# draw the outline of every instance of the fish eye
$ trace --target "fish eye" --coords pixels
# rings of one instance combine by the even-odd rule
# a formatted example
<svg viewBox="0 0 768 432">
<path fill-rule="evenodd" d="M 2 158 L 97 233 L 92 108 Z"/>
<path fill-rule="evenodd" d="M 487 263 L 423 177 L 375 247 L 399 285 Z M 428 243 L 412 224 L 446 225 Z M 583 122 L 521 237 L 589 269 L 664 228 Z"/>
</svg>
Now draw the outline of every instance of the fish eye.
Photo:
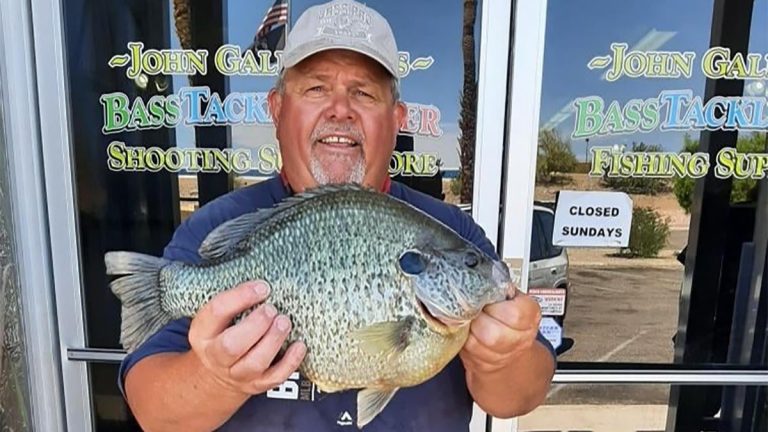
<svg viewBox="0 0 768 432">
<path fill-rule="evenodd" d="M 476 253 L 472 252 L 468 252 L 465 256 L 464 259 L 464 263 L 467 267 L 472 268 L 476 267 L 479 263 L 479 258 Z"/>
<path fill-rule="evenodd" d="M 410 275 L 417 275 L 425 271 L 427 263 L 425 257 L 419 252 L 409 250 L 404 252 L 399 259 L 399 265 L 402 271 Z"/>
</svg>

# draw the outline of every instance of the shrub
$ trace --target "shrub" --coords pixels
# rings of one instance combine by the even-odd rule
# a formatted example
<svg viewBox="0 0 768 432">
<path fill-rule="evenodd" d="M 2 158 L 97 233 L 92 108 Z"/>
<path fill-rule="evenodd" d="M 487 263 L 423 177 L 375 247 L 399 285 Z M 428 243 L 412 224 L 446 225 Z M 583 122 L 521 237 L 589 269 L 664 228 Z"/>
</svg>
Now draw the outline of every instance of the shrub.
<svg viewBox="0 0 768 432">
<path fill-rule="evenodd" d="M 730 202 L 735 203 L 750 201 L 756 199 L 756 194 L 758 190 L 758 180 L 749 178 L 745 179 L 740 179 L 732 178 Z M 686 213 L 690 213 L 692 202 L 692 197 L 696 180 L 688 176 L 674 179 L 673 191 L 680 206 L 684 209 Z M 740 136 L 737 140 L 736 150 L 741 153 L 761 153 L 765 151 L 765 137 L 758 133 L 754 133 L 750 135 Z M 693 153 L 698 151 L 699 141 L 692 139 L 687 133 L 684 138 L 683 148 L 680 152 L 688 152 Z"/>
<path fill-rule="evenodd" d="M 449 181 L 449 186 L 451 194 L 458 197 L 461 193 L 462 187 L 462 183 L 461 178 L 458 176 Z"/>
<path fill-rule="evenodd" d="M 633 208 L 633 216 L 628 247 L 623 250 L 623 255 L 630 257 L 644 257 L 642 258 L 656 257 L 661 249 L 666 245 L 669 234 L 669 220 L 663 217 L 652 208 L 648 207 Z"/>
<path fill-rule="evenodd" d="M 574 173 L 583 174 L 587 174 L 590 172 L 591 168 L 591 163 L 589 162 L 578 162 L 574 168 L 573 171 Z"/>
<path fill-rule="evenodd" d="M 669 184 L 667 180 L 662 178 L 644 177 L 639 176 L 619 177 L 609 177 L 606 173 L 603 178 L 604 185 L 612 189 L 630 194 L 655 195 L 669 191 Z M 633 143 L 632 148 L 632 152 L 643 152 L 647 153 L 656 152 L 661 152 L 662 148 L 657 145 L 649 145 L 642 143 Z"/>
<path fill-rule="evenodd" d="M 570 142 L 566 141 L 553 129 L 549 130 L 543 130 L 539 133 L 536 172 L 536 179 L 537 183 L 544 184 L 562 181 L 557 173 L 569 173 L 573 171 L 577 164 L 577 160 L 570 147 Z"/>
</svg>

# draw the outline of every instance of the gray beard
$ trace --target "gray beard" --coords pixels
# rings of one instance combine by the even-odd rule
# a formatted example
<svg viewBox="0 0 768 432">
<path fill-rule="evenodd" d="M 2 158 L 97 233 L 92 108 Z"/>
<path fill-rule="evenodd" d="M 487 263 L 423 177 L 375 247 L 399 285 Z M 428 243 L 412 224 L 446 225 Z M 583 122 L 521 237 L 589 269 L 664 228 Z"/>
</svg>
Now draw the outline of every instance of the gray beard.
<svg viewBox="0 0 768 432">
<path fill-rule="evenodd" d="M 365 173 L 365 167 L 363 157 L 356 157 L 354 161 L 349 157 L 344 156 L 339 158 L 347 159 L 353 164 L 350 170 L 340 174 L 331 174 L 326 172 L 324 164 L 315 156 L 312 156 L 310 163 L 310 170 L 316 182 L 320 185 L 347 183 L 362 183 Z"/>
</svg>

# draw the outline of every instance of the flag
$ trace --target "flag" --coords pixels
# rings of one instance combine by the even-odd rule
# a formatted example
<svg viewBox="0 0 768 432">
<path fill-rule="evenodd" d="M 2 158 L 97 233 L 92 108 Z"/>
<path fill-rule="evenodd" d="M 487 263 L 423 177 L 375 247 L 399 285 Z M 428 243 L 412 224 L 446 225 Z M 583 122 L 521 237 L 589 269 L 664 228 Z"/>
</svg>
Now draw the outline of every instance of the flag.
<svg viewBox="0 0 768 432">
<path fill-rule="evenodd" d="M 253 42 L 249 48 L 254 51 L 261 50 L 268 50 L 274 53 L 277 50 L 282 50 L 285 43 L 285 36 L 288 20 L 288 0 L 275 0 L 274 4 L 268 9 L 254 37 Z"/>
</svg>

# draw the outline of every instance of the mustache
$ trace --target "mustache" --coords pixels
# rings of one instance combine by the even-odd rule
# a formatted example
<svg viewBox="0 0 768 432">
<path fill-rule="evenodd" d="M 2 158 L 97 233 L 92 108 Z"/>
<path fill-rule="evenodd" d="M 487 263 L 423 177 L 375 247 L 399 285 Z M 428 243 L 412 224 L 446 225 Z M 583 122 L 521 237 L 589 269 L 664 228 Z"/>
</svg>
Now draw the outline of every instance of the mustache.
<svg viewBox="0 0 768 432">
<path fill-rule="evenodd" d="M 315 141 L 325 136 L 338 134 L 339 135 L 344 135 L 349 137 L 361 145 L 364 139 L 363 133 L 354 124 L 346 123 L 324 123 L 318 126 L 312 131 L 311 140 Z"/>
</svg>

